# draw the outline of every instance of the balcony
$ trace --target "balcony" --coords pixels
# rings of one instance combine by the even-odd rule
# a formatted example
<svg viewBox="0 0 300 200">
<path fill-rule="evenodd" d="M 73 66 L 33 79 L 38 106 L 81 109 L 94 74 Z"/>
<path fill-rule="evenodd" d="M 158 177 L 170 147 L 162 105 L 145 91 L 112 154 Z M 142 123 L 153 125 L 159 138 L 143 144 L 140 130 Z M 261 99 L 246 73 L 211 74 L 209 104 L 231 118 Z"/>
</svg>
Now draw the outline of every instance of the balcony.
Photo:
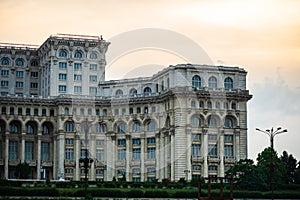
<svg viewBox="0 0 300 200">
<path fill-rule="evenodd" d="M 156 165 L 156 160 L 155 159 L 151 160 L 147 159 L 146 161 L 145 159 L 145 165 Z"/>
<path fill-rule="evenodd" d="M 27 160 L 24 162 L 28 163 L 29 166 L 34 167 L 36 166 L 37 162 L 36 160 Z"/>
<path fill-rule="evenodd" d="M 44 167 L 52 167 L 53 165 L 53 161 L 41 161 L 41 166 Z"/>
<path fill-rule="evenodd" d="M 225 163 L 235 163 L 235 158 L 232 156 L 224 156 L 224 159 Z"/>
<path fill-rule="evenodd" d="M 204 160 L 203 156 L 193 156 L 191 157 L 192 163 L 202 163 Z"/>
<path fill-rule="evenodd" d="M 64 164 L 65 166 L 69 166 L 70 167 L 75 166 L 75 160 L 64 160 Z"/>
<path fill-rule="evenodd" d="M 220 160 L 218 156 L 208 156 L 208 161 L 211 163 L 218 163 Z"/>
</svg>

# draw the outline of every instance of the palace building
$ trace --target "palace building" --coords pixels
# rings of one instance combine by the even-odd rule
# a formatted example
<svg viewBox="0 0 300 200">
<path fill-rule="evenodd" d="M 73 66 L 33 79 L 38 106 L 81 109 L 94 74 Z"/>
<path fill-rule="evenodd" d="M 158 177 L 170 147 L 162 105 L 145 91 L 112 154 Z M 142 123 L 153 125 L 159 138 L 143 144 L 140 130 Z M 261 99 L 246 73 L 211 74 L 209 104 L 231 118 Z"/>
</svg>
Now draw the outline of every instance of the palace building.
<svg viewBox="0 0 300 200">
<path fill-rule="evenodd" d="M 235 67 L 189 64 L 172 65 L 149 77 L 105 81 L 106 53 L 110 43 L 97 36 L 57 34 L 49 37 L 41 46 L 0 43 L 0 107 L 1 111 L 0 124 L 0 178 L 16 179 L 16 168 L 19 163 L 28 163 L 31 169 L 29 177 L 33 179 L 46 179 L 57 180 L 61 178 L 68 180 L 82 180 L 85 176 L 85 169 L 79 158 L 85 158 L 86 152 L 93 161 L 89 164 L 88 179 L 111 181 L 115 176 L 116 180 L 125 176 L 127 181 L 148 181 L 168 179 L 177 182 L 181 177 L 190 180 L 195 176 L 210 177 L 224 177 L 226 171 L 240 159 L 247 158 L 247 102 L 252 97 L 246 87 L 246 72 L 243 68 Z"/>
</svg>

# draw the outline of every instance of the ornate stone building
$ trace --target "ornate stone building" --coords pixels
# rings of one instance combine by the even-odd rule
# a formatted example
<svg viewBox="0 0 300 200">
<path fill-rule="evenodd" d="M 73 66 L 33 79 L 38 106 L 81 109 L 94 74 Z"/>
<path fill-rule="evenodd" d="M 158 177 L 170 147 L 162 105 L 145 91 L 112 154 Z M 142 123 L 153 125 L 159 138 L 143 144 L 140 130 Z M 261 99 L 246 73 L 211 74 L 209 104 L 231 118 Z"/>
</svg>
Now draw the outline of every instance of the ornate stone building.
<svg viewBox="0 0 300 200">
<path fill-rule="evenodd" d="M 224 177 L 226 170 L 240 159 L 247 157 L 247 101 L 252 97 L 246 87 L 246 71 L 238 67 L 232 67 L 186 64 L 172 65 L 150 77 L 109 81 L 105 81 L 105 56 L 109 43 L 100 37 L 58 34 L 50 36 L 41 46 L 6 44 L 0 44 L 0 68 L 1 72 L 0 101 L 1 114 L 0 121 L 0 178 L 16 178 L 15 171 L 18 164 L 26 161 L 31 168 L 30 178 L 37 179 L 45 178 L 56 179 L 62 177 L 68 180 L 79 180 L 84 178 L 84 167 L 79 161 L 88 149 L 88 156 L 94 160 L 90 165 L 89 180 L 109 180 L 125 176 L 127 181 L 146 181 L 168 179 L 176 181 L 182 178 L 189 180 L 194 176 Z"/>
</svg>

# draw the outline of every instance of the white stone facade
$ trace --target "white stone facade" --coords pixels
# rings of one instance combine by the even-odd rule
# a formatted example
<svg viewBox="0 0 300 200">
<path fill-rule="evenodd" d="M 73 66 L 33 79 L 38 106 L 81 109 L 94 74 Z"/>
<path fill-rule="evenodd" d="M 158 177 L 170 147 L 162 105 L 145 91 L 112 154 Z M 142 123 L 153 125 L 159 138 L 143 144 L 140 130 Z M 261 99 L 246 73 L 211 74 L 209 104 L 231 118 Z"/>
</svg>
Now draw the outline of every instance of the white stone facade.
<svg viewBox="0 0 300 200">
<path fill-rule="evenodd" d="M 17 164 L 26 161 L 33 168 L 30 177 L 36 179 L 47 177 L 54 179 L 80 180 L 84 178 L 84 169 L 79 161 L 87 148 L 90 156 L 94 160 L 89 169 L 89 180 L 109 180 L 125 176 L 127 181 L 147 181 L 169 179 L 177 182 L 181 177 L 191 181 L 193 176 L 205 176 L 224 177 L 226 170 L 240 159 L 247 157 L 247 101 L 252 97 L 246 87 L 246 72 L 243 68 L 235 67 L 183 64 L 168 67 L 150 77 L 109 81 L 105 81 L 105 56 L 109 43 L 99 37 L 66 35 L 52 35 L 40 47 L 9 45 L 0 45 L 0 69 L 1 91 L 0 102 L 1 111 L 0 124 L 0 178 L 15 178 L 14 172 Z M 88 131 L 83 128 L 86 121 L 88 125 Z M 87 140 L 84 132 L 87 131 Z"/>
</svg>

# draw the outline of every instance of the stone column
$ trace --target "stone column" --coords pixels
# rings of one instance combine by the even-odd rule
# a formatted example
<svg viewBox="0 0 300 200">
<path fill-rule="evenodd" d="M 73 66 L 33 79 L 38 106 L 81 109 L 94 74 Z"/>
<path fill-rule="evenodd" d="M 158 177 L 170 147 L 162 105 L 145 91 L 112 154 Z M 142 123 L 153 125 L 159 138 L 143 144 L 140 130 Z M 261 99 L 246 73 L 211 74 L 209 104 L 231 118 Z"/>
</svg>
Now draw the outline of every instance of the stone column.
<svg viewBox="0 0 300 200">
<path fill-rule="evenodd" d="M 56 181 L 58 179 L 57 174 L 57 159 L 56 161 L 57 156 L 56 158 L 57 152 L 57 146 L 55 137 L 57 136 L 53 136 L 52 140 L 53 142 L 53 156 L 49 158 L 52 158 L 53 166 L 53 177 Z M 51 144 L 50 145 L 51 147 Z M 51 153 L 50 154 L 51 156 Z"/>
<path fill-rule="evenodd" d="M 204 164 L 203 175 L 206 179 L 208 176 L 208 131 L 207 129 L 203 129 L 203 144 L 202 142 L 203 150 L 203 154 Z"/>
<path fill-rule="evenodd" d="M 220 162 L 219 177 L 224 177 L 224 130 L 220 130 L 219 133 L 219 150 Z"/>
<path fill-rule="evenodd" d="M 60 173 L 60 177 L 63 177 L 64 179 L 64 168 L 65 152 L 65 139 L 63 130 L 60 130 L 58 134 L 57 140 L 58 146 L 58 173 Z"/>
<path fill-rule="evenodd" d="M 8 166 L 9 160 L 9 133 L 8 130 L 5 134 L 5 158 L 4 156 L 5 162 L 4 176 L 7 180 L 8 178 L 8 168 L 9 164 Z"/>
<path fill-rule="evenodd" d="M 164 162 L 165 156 L 165 152 L 164 137 L 164 133 L 161 132 L 160 135 L 160 150 L 159 148 L 160 159 L 158 160 L 160 163 L 160 174 L 159 176 L 161 180 L 167 177 L 165 177 L 165 172 L 164 174 L 166 166 Z"/>
<path fill-rule="evenodd" d="M 74 151 L 75 155 L 75 180 L 78 181 L 80 180 L 80 165 L 79 161 L 80 157 L 80 149 L 81 151 L 80 144 L 80 136 L 81 135 L 77 134 L 75 136 L 75 150 L 74 148 L 75 152 Z"/>
<path fill-rule="evenodd" d="M 175 181 L 175 148 L 174 131 L 172 131 L 170 132 L 171 136 L 171 140 L 170 142 L 171 148 L 171 181 Z"/>
<path fill-rule="evenodd" d="M 126 134 L 126 171 L 125 169 L 126 173 L 126 181 L 131 181 L 130 178 L 130 163 L 132 160 L 131 155 L 130 157 L 131 153 L 131 147 L 130 143 L 131 145 L 130 141 L 131 137 L 129 134 Z"/>
<path fill-rule="evenodd" d="M 96 139 L 95 135 L 91 135 L 89 142 L 91 142 L 87 145 L 89 145 L 89 152 L 91 152 L 89 156 L 89 158 L 92 158 L 93 160 L 93 164 L 92 162 L 91 165 L 89 172 L 90 176 L 89 175 L 89 180 L 95 181 L 95 165 L 96 161 L 94 157 L 93 159 L 92 157 L 92 155 L 96 155 L 96 151 L 95 144 Z"/>
<path fill-rule="evenodd" d="M 168 161 L 170 161 L 169 153 L 170 153 L 169 149 L 170 147 L 170 143 L 168 142 L 169 134 L 170 133 L 166 132 L 164 134 L 164 168 L 165 166 L 164 171 L 164 177 L 166 178 L 172 178 L 170 177 L 169 177 L 168 170 L 169 170 L 168 167 L 169 169 L 168 165 Z"/>
<path fill-rule="evenodd" d="M 158 132 L 155 134 L 156 138 L 156 179 L 160 179 L 158 180 L 161 181 L 162 177 L 160 177 L 160 172 L 161 168 L 160 161 L 160 133 Z"/>
<path fill-rule="evenodd" d="M 41 134 L 40 130 L 37 136 L 37 179 L 41 179 L 41 174 L 40 170 L 42 166 L 41 163 L 41 138 L 42 132 Z"/>
<path fill-rule="evenodd" d="M 239 161 L 240 159 L 240 131 L 241 130 L 237 129 L 233 132 L 236 133 L 233 135 L 235 135 L 234 139 L 235 145 L 234 143 L 235 151 L 235 155 L 236 161 Z"/>
<path fill-rule="evenodd" d="M 192 155 L 191 150 L 192 147 L 191 130 L 190 128 L 187 128 L 186 133 L 187 133 L 186 138 L 187 136 L 187 148 L 186 152 L 187 150 L 186 163 L 186 169 L 185 173 L 187 174 L 187 181 L 191 181 L 192 179 L 192 170 L 191 159 Z"/>
<path fill-rule="evenodd" d="M 145 180 L 145 169 L 144 165 L 145 159 L 145 155 L 147 156 L 145 153 L 145 135 L 144 133 L 141 137 L 141 182 L 144 182 Z"/>
<path fill-rule="evenodd" d="M 116 138 L 115 133 L 106 133 L 106 157 L 107 165 L 106 170 L 107 168 L 107 173 L 105 179 L 105 181 L 112 181 L 112 180 L 115 175 L 115 156 L 116 158 L 115 151 L 115 142 Z"/>
<path fill-rule="evenodd" d="M 25 136 L 26 134 L 24 130 L 21 134 L 21 148 L 19 153 L 20 157 L 21 163 L 23 163 L 25 159 Z"/>
</svg>

